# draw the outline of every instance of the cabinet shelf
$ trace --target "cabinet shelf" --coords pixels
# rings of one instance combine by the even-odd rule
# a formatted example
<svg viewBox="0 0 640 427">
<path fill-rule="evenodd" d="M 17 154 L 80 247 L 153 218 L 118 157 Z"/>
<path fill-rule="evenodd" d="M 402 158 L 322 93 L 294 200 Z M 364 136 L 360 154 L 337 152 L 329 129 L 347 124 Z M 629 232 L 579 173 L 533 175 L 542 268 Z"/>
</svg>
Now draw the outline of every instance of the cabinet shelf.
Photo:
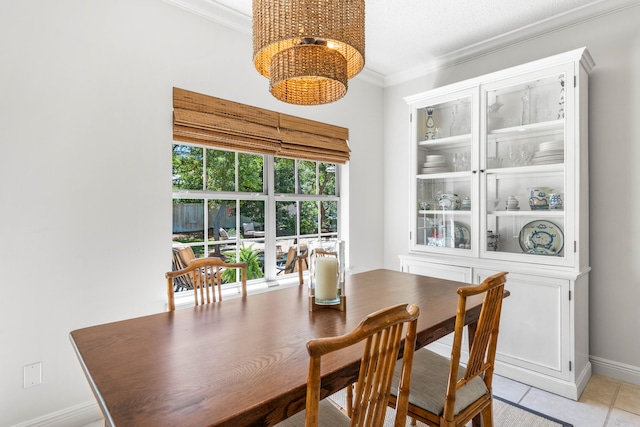
<svg viewBox="0 0 640 427">
<path fill-rule="evenodd" d="M 471 175 L 471 171 L 463 171 L 459 172 L 446 172 L 427 174 L 422 174 L 416 175 L 416 178 L 422 180 L 436 179 L 447 178 L 467 178 Z"/>
<path fill-rule="evenodd" d="M 510 211 L 502 210 L 498 210 L 488 211 L 487 214 L 499 217 L 538 217 L 543 218 L 556 217 L 560 217 L 560 218 L 564 216 L 564 210 L 558 209 L 556 210 L 514 210 Z"/>
<path fill-rule="evenodd" d="M 454 215 L 469 216 L 471 215 L 471 211 L 469 210 L 418 210 L 419 215 Z"/>
<path fill-rule="evenodd" d="M 497 175 L 499 177 L 502 175 L 539 176 L 542 174 L 564 174 L 565 170 L 565 166 L 564 163 L 555 163 L 557 164 L 537 165 L 518 166 L 492 169 L 486 169 L 485 172 Z"/>
<path fill-rule="evenodd" d="M 548 133 L 556 133 L 564 130 L 564 126 L 565 122 L 563 118 L 559 120 L 549 121 L 516 126 L 492 130 L 487 134 L 491 137 L 506 137 L 511 138 L 526 135 L 526 138 L 540 134 L 541 135 Z"/>
<path fill-rule="evenodd" d="M 441 148 L 445 147 L 450 148 L 466 146 L 470 143 L 472 135 L 470 134 L 463 134 L 454 136 L 446 137 L 430 140 L 425 140 L 418 142 L 419 147 L 437 148 Z"/>
</svg>

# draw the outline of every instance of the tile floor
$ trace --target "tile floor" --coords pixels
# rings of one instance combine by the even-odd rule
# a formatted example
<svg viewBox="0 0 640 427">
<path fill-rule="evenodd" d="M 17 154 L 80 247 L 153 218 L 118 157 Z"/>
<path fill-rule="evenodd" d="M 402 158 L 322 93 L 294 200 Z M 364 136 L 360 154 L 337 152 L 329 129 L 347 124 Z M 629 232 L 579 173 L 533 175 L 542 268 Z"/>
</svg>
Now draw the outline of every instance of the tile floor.
<svg viewBox="0 0 640 427">
<path fill-rule="evenodd" d="M 505 399 L 571 424 L 575 427 L 640 427 L 640 386 L 598 375 L 592 376 L 578 402 L 534 388 L 530 386 L 495 375 L 494 380 L 494 394 Z M 98 421 L 83 427 L 104 427 L 104 421 Z M 528 427 L 526 426 L 512 426 L 516 427 Z"/>
<path fill-rule="evenodd" d="M 640 427 L 640 386 L 598 375 L 592 375 L 583 393 L 577 402 L 499 376 L 494 376 L 494 394 L 505 399 L 566 422 L 571 423 L 575 427 Z"/>
</svg>

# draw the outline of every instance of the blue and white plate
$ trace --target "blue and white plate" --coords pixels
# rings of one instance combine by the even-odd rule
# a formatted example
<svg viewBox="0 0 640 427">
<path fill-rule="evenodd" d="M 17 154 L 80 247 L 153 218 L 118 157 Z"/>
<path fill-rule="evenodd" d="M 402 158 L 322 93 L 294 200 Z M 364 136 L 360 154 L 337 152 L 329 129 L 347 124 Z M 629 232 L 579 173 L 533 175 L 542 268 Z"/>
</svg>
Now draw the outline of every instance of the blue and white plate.
<svg viewBox="0 0 640 427">
<path fill-rule="evenodd" d="M 519 242 L 523 252 L 530 254 L 553 256 L 557 256 L 561 254 L 564 246 L 564 235 L 562 229 L 557 225 L 549 221 L 543 220 L 534 220 L 523 226 L 519 234 Z"/>
</svg>

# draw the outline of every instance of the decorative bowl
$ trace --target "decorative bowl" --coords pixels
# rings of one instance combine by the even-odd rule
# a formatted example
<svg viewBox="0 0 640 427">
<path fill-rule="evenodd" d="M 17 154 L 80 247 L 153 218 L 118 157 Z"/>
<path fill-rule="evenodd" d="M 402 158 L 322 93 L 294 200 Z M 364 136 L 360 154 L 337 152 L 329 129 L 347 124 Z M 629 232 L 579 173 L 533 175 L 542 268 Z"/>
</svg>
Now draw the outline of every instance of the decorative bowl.
<svg viewBox="0 0 640 427">
<path fill-rule="evenodd" d="M 459 210 L 461 205 L 461 201 L 460 197 L 456 194 L 452 192 L 447 192 L 443 193 L 437 192 L 435 200 L 438 209 L 445 210 Z"/>
<path fill-rule="evenodd" d="M 544 210 L 549 209 L 549 195 L 555 191 L 551 188 L 547 187 L 538 187 L 534 188 L 530 188 L 527 190 L 529 195 L 529 203 L 531 210 Z"/>
<path fill-rule="evenodd" d="M 506 204 L 506 209 L 509 210 L 519 210 L 519 201 L 515 196 L 511 195 L 507 197 Z"/>
</svg>

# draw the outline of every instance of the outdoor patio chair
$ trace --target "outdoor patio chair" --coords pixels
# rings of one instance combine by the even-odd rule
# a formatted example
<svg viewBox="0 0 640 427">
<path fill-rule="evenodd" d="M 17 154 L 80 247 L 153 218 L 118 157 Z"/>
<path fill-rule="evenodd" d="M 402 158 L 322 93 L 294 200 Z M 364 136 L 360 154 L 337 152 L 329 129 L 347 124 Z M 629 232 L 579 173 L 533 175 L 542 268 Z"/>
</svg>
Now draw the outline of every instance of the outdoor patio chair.
<svg viewBox="0 0 640 427">
<path fill-rule="evenodd" d="M 172 271 L 182 270 L 188 266 L 190 262 L 196 259 L 195 255 L 191 247 L 186 246 L 182 247 L 172 247 Z M 193 285 L 189 276 L 179 276 L 174 281 L 174 291 L 177 292 L 185 290 L 193 289 Z"/>
<path fill-rule="evenodd" d="M 253 223 L 244 223 L 242 224 L 243 230 L 243 237 L 246 238 L 250 238 L 254 237 L 255 231 Z"/>
<path fill-rule="evenodd" d="M 236 236 L 229 236 L 228 232 L 223 228 L 221 228 L 219 229 L 220 239 L 223 240 L 235 240 L 236 238 Z"/>
</svg>

